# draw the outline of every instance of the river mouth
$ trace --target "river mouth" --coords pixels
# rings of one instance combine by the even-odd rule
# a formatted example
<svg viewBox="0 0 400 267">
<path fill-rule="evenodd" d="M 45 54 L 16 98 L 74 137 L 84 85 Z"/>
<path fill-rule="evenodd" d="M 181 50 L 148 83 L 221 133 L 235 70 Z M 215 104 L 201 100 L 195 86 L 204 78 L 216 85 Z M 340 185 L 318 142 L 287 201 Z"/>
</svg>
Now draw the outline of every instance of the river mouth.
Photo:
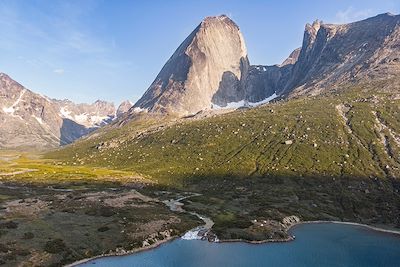
<svg viewBox="0 0 400 267">
<path fill-rule="evenodd" d="M 192 197 L 201 196 L 201 194 L 195 193 L 186 192 L 186 195 L 175 199 L 164 200 L 163 202 L 171 211 L 176 212 L 186 212 L 192 215 L 197 217 L 204 222 L 204 224 L 188 231 L 184 234 L 181 238 L 185 240 L 207 240 L 211 242 L 218 242 L 219 240 L 218 238 L 211 230 L 214 224 L 212 219 L 204 215 L 194 212 L 184 210 L 184 205 L 183 200 L 188 199 Z"/>
<path fill-rule="evenodd" d="M 198 240 L 190 240 L 178 239 L 162 245 L 156 249 L 145 251 L 130 255 L 101 258 L 90 261 L 78 266 L 122 266 L 161 266 L 166 267 L 191 266 L 195 267 L 206 266 L 214 267 L 219 266 L 230 266 L 234 267 L 251 266 L 292 266 L 297 267 L 330 266 L 334 267 L 338 266 L 386 267 L 399 266 L 400 256 L 400 235 L 377 231 L 361 225 L 321 222 L 315 223 L 298 224 L 290 230 L 297 238 L 291 242 L 252 244 L 242 242 L 226 243 L 219 243 L 205 242 Z"/>
</svg>

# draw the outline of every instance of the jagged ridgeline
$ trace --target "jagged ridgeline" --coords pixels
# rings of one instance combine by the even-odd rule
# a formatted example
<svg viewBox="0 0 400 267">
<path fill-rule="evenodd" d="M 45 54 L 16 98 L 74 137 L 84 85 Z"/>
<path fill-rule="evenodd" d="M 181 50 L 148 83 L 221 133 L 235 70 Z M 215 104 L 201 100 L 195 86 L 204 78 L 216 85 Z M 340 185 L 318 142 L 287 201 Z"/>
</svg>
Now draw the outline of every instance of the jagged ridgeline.
<svg viewBox="0 0 400 267">
<path fill-rule="evenodd" d="M 69 100 L 61 100 L 53 99 L 34 92 L 26 88 L 14 80 L 4 73 L 0 73 L 0 148 L 11 149 L 20 148 L 27 149 L 41 149 L 58 147 L 70 143 L 83 136 L 99 128 L 108 124 L 113 120 L 123 115 L 133 105 L 128 101 L 123 102 L 116 111 L 113 103 L 98 100 L 91 104 L 76 104 Z"/>
<path fill-rule="evenodd" d="M 141 99 L 134 106 L 152 112 L 176 114 L 180 116 L 191 114 L 214 107 L 224 107 L 232 103 L 256 103 L 274 96 L 300 95 L 309 94 L 315 95 L 348 84 L 368 80 L 383 80 L 399 76 L 399 45 L 400 31 L 399 27 L 400 17 L 387 13 L 361 21 L 342 25 L 327 24 L 317 20 L 312 24 L 306 24 L 302 47 L 297 49 L 280 65 L 268 66 L 254 66 L 249 63 L 244 39 L 237 25 L 226 16 L 208 17 L 187 37 L 168 61 Z"/>
</svg>

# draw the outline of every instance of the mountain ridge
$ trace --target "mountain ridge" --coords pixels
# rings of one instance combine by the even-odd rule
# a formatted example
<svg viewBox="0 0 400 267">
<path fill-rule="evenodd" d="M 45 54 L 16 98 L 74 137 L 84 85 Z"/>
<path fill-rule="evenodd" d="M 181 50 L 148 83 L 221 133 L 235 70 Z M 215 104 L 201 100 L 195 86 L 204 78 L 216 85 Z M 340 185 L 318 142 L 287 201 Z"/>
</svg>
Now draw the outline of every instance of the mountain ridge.
<svg viewBox="0 0 400 267">
<path fill-rule="evenodd" d="M 188 48 L 201 29 L 208 29 L 214 27 L 213 21 L 221 21 L 227 25 L 233 25 L 239 36 L 239 43 L 244 45 L 242 57 L 247 59 L 240 63 L 241 75 L 235 74 L 218 73 L 219 86 L 206 84 L 201 87 L 203 91 L 194 93 L 197 101 L 201 101 L 203 105 L 189 104 L 190 108 L 184 107 L 179 95 L 190 95 L 192 88 L 186 84 L 190 81 L 190 77 L 181 76 L 177 88 L 170 87 L 170 93 L 158 95 L 157 78 L 138 102 L 133 106 L 150 112 L 173 113 L 182 116 L 193 114 L 217 106 L 225 107 L 231 102 L 259 102 L 275 94 L 280 97 L 322 93 L 324 89 L 342 85 L 351 82 L 355 83 L 365 78 L 372 80 L 386 75 L 388 79 L 400 72 L 399 57 L 400 50 L 396 42 L 400 37 L 400 15 L 385 13 L 367 19 L 346 24 L 331 24 L 316 20 L 311 24 L 307 23 L 305 27 L 302 47 L 294 50 L 283 63 L 270 66 L 260 65 L 251 65 L 247 57 L 244 40 L 237 25 L 225 15 L 205 18 L 180 46 L 162 69 L 158 76 L 173 77 L 173 73 L 167 71 L 172 68 L 172 60 L 177 58 L 179 54 L 185 53 L 183 48 Z M 176 63 L 189 73 L 191 66 L 191 60 L 183 64 Z M 202 58 L 197 60 L 209 62 L 211 68 L 217 64 L 208 57 Z M 230 35 L 222 30 L 216 35 L 223 35 L 225 39 L 230 39 Z M 200 73 L 201 80 L 206 80 L 210 77 Z M 214 92 L 214 96 L 210 99 L 210 92 Z M 203 53 L 200 48 L 198 53 Z M 207 46 L 202 50 L 208 50 Z"/>
<path fill-rule="evenodd" d="M 2 125 L 0 132 L 0 147 L 7 148 L 25 147 L 40 148 L 40 149 L 60 146 L 70 143 L 96 129 L 109 123 L 114 119 L 116 111 L 113 104 L 103 101 L 98 100 L 92 104 L 76 104 L 69 100 L 62 100 L 52 99 L 46 96 L 33 92 L 14 80 L 5 73 L 0 73 L 0 121 Z"/>
</svg>

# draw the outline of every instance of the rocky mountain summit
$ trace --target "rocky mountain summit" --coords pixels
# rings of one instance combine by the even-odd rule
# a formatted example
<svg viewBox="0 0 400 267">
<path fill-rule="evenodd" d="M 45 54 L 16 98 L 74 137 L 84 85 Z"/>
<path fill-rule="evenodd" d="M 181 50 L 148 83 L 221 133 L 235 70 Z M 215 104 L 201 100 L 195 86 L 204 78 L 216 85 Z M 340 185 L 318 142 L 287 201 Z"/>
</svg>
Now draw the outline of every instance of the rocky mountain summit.
<svg viewBox="0 0 400 267">
<path fill-rule="evenodd" d="M 284 62 L 273 66 L 255 65 L 250 64 L 244 39 L 237 24 L 225 15 L 205 18 L 183 42 L 168 60 L 146 92 L 134 105 L 128 101 L 123 102 L 116 111 L 114 105 L 103 101 L 97 101 L 92 104 L 76 104 L 67 100 L 54 100 L 34 93 L 20 85 L 4 74 L 0 74 L 0 120 L 2 124 L 0 140 L 0 146 L 10 147 L 28 144 L 35 146 L 55 146 L 69 143 L 93 130 L 110 122 L 117 116 L 122 123 L 115 125 L 123 125 L 139 112 L 165 114 L 181 117 L 196 114 L 203 111 L 214 113 L 214 109 L 248 107 L 268 102 L 277 97 L 282 98 L 306 95 L 316 95 L 349 85 L 370 83 L 381 80 L 392 80 L 389 88 L 379 88 L 379 90 L 396 90 L 400 92 L 400 16 L 387 13 L 360 21 L 343 25 L 328 24 L 318 20 L 305 26 L 303 42 L 301 47 L 294 50 Z"/>
<path fill-rule="evenodd" d="M 333 88 L 347 84 L 396 77 L 400 71 L 400 16 L 387 13 L 364 20 L 343 25 L 326 24 L 318 20 L 311 24 L 306 24 L 302 47 L 294 50 L 282 64 L 270 66 L 250 65 L 244 40 L 237 25 L 225 15 L 206 18 L 187 38 L 170 58 L 152 84 L 143 96 L 134 106 L 152 112 L 171 113 L 181 116 L 193 114 L 205 109 L 263 103 L 277 96 L 293 96 L 307 94 L 318 94 L 329 88 Z"/>
<path fill-rule="evenodd" d="M 312 25 L 306 24 L 302 49 L 290 75 L 290 80 L 285 84 L 284 91 L 297 95 L 308 93 L 315 95 L 328 88 L 336 87 L 348 83 L 356 83 L 362 81 L 383 80 L 397 77 L 400 71 L 400 16 L 386 13 L 361 21 L 342 25 L 326 24 L 320 21 L 315 21 Z"/>
<path fill-rule="evenodd" d="M 0 73 L 0 147 L 6 148 L 21 147 L 55 147 L 73 142 L 76 139 L 111 121 L 115 116 L 116 111 L 113 104 L 103 101 L 97 101 L 92 104 L 76 104 L 68 100 L 56 100 L 35 93 L 26 88 L 12 79 L 4 73 Z"/>
<path fill-rule="evenodd" d="M 249 64 L 247 57 L 247 52 L 243 37 L 237 25 L 226 16 L 206 17 L 200 24 L 186 39 L 178 48 L 164 66 L 150 87 L 133 107 L 150 110 L 151 112 L 174 113 L 180 115 L 188 115 L 211 107 L 211 103 L 223 106 L 230 102 L 241 101 L 245 97 L 242 88 L 248 72 Z"/>
</svg>

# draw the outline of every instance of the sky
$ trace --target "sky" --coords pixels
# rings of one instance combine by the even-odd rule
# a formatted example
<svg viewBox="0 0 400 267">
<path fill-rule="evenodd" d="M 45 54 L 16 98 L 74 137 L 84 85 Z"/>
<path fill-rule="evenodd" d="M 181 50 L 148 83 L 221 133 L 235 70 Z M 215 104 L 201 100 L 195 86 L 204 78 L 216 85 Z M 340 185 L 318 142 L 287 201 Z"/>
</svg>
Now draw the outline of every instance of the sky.
<svg viewBox="0 0 400 267">
<path fill-rule="evenodd" d="M 338 0 L 322 1 L 300 0 L 293 1 L 283 0 L 169 0 L 136 1 L 130 0 L 0 0 L 0 70 L 33 91 L 58 99 L 69 99 L 78 103 L 93 102 L 98 99 L 112 101 L 117 105 L 122 101 L 127 99 L 134 102 L 145 92 L 165 63 L 179 45 L 201 21 L 204 17 L 225 14 L 238 24 L 245 39 L 249 57 L 251 64 L 271 65 L 280 63 L 296 48 L 301 46 L 305 24 L 319 19 L 327 23 L 345 23 L 359 20 L 387 12 L 400 14 L 400 0 Z"/>
</svg>

